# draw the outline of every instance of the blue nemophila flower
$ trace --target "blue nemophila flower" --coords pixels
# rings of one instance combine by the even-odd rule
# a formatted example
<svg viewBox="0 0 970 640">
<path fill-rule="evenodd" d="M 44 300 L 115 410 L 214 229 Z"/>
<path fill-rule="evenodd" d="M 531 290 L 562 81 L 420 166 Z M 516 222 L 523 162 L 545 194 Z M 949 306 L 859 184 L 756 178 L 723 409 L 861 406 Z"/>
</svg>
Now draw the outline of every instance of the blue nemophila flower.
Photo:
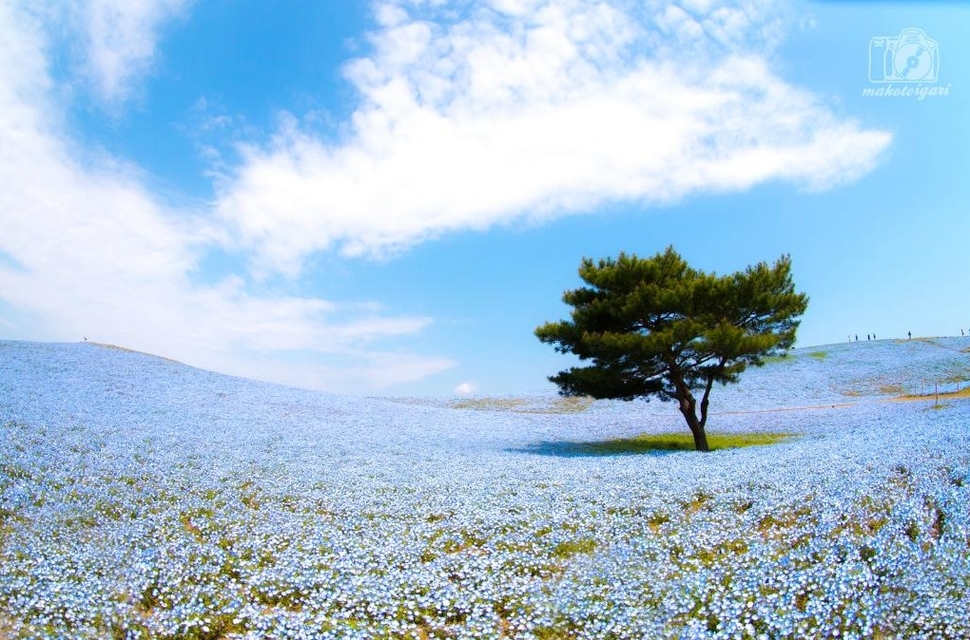
<svg viewBox="0 0 970 640">
<path fill-rule="evenodd" d="M 681 428 L 671 406 L 598 402 L 580 414 L 474 411 L 337 397 L 219 376 L 157 359 L 84 345 L 41 345 L 1 342 L 0 352 L 0 623 L 28 637 L 156 636 L 258 638 L 543 637 L 597 638 L 957 637 L 968 635 L 967 604 L 970 468 L 970 403 L 888 403 L 877 400 L 897 389 L 914 392 L 920 376 L 952 376 L 968 359 L 961 345 L 867 344 L 867 362 L 851 357 L 851 347 L 832 347 L 825 358 L 802 354 L 754 371 L 719 395 L 712 422 L 719 430 L 791 432 L 799 437 L 786 443 L 703 455 L 684 453 L 614 456 L 580 455 L 571 444 Z M 829 405 L 799 412 L 759 410 Z"/>
</svg>

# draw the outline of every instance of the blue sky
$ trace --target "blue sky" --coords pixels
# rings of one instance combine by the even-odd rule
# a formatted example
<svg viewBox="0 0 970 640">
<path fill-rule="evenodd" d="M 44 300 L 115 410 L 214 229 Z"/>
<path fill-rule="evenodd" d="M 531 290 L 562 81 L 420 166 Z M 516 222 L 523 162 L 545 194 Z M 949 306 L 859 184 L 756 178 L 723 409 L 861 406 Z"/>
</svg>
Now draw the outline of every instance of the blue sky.
<svg viewBox="0 0 970 640">
<path fill-rule="evenodd" d="M 532 336 L 536 325 L 568 316 L 560 294 L 580 284 L 576 271 L 582 256 L 651 255 L 671 244 L 695 267 L 723 273 L 791 253 L 796 286 L 812 298 L 798 335 L 800 347 L 843 341 L 849 336 L 957 335 L 970 330 L 969 261 L 970 47 L 965 35 L 970 3 L 867 2 L 494 0 L 474 2 L 402 0 L 269 3 L 255 0 L 83 0 L 47 3 L 0 1 L 0 338 L 109 342 L 226 373 L 358 395 L 499 394 L 552 389 L 546 378 L 572 363 Z M 875 57 L 885 63 L 870 79 L 870 44 L 889 43 Z M 885 87 L 915 95 L 865 95 Z"/>
</svg>

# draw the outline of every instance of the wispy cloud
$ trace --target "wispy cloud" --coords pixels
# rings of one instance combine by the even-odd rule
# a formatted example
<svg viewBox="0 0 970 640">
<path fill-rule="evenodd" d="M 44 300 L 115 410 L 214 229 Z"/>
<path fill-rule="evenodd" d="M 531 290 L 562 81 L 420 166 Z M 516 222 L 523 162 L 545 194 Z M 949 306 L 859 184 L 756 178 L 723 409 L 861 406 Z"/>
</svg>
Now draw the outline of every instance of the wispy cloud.
<svg viewBox="0 0 970 640">
<path fill-rule="evenodd" d="M 68 19 L 79 26 L 83 50 L 80 68 L 87 81 L 91 84 L 98 99 L 104 104 L 114 109 L 127 100 L 138 90 L 138 83 L 151 70 L 157 59 L 159 34 L 163 26 L 184 14 L 191 0 L 80 0 L 74 4 Z"/>
<path fill-rule="evenodd" d="M 504 0 L 485 3 L 380 2 L 375 10 L 381 25 L 371 36 L 373 53 L 347 64 L 345 74 L 361 94 L 348 137 L 336 144 L 322 140 L 289 118 L 269 143 L 242 148 L 243 161 L 219 196 L 218 215 L 235 233 L 237 248 L 252 252 L 254 269 L 296 275 L 308 254 L 334 248 L 348 255 L 383 255 L 454 230 L 479 229 L 520 219 L 543 219 L 590 210 L 607 201 L 628 201 L 647 205 L 675 201 L 698 191 L 739 191 L 768 180 L 782 179 L 808 189 L 826 189 L 870 171 L 890 141 L 890 135 L 835 116 L 818 98 L 774 75 L 766 58 L 785 32 L 781 4 L 765 1 L 735 3 L 695 0 L 678 3 L 607 3 L 576 0 Z"/>
<path fill-rule="evenodd" d="M 369 392 L 390 384 L 417 380 L 452 366 L 448 358 L 388 352 L 385 341 L 425 330 L 431 318 L 395 316 L 376 304 L 354 304 L 285 295 L 254 295 L 237 275 L 213 284 L 197 284 L 189 277 L 221 231 L 208 223 L 206 210 L 172 209 L 149 191 L 138 168 L 70 142 L 60 127 L 64 106 L 55 103 L 45 57 L 48 47 L 43 22 L 8 3 L 0 3 L 0 34 L 6 43 L 0 50 L 0 199 L 4 230 L 0 237 L 0 297 L 7 306 L 5 334 L 29 339 L 108 340 L 218 370 L 304 385 L 351 392 Z"/>
</svg>

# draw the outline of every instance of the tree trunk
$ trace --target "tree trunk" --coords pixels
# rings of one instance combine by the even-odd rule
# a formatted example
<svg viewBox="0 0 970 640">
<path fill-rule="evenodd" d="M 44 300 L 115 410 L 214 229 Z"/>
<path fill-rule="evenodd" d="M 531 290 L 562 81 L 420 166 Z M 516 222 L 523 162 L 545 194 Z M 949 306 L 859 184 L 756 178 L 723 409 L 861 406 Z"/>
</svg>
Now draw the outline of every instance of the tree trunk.
<svg viewBox="0 0 970 640">
<path fill-rule="evenodd" d="M 687 423 L 692 433 L 696 450 L 706 452 L 710 451 L 705 432 L 704 425 L 698 418 L 696 414 L 696 401 L 693 396 L 688 390 L 684 396 L 679 399 L 679 408 Z"/>
<path fill-rule="evenodd" d="M 703 427 L 699 427 L 696 431 L 692 427 L 692 433 L 694 440 L 696 450 L 705 452 L 709 452 L 710 450 L 706 437 L 706 433 Z"/>
<path fill-rule="evenodd" d="M 667 359 L 669 369 L 668 378 L 674 387 L 679 409 L 687 422 L 692 433 L 696 450 L 706 452 L 710 451 L 704 428 L 706 424 L 708 399 L 712 385 L 713 379 L 708 380 L 702 400 L 702 419 L 697 417 L 697 402 L 689 387 L 685 382 L 682 373 L 676 364 L 676 359 L 672 356 Z"/>
</svg>

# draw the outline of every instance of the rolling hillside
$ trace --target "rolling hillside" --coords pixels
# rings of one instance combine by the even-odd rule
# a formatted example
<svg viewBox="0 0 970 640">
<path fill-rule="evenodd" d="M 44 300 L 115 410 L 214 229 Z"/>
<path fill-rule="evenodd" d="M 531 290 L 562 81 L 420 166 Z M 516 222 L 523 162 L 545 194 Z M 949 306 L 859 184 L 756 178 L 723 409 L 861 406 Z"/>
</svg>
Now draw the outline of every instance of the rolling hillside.
<svg viewBox="0 0 970 640">
<path fill-rule="evenodd" d="M 714 391 L 710 431 L 791 433 L 783 444 L 710 452 L 599 455 L 573 445 L 686 429 L 671 405 L 596 401 L 564 410 L 552 394 L 498 399 L 409 402 L 337 396 L 226 377 L 151 356 L 93 345 L 0 342 L 0 637 L 155 638 L 458 638 L 829 637 L 966 637 L 970 545 L 970 401 L 960 398 L 895 402 L 888 399 L 932 382 L 958 386 L 970 377 L 970 340 L 950 338 L 927 341 L 855 343 L 800 350 L 745 374 L 741 384 Z"/>
</svg>

